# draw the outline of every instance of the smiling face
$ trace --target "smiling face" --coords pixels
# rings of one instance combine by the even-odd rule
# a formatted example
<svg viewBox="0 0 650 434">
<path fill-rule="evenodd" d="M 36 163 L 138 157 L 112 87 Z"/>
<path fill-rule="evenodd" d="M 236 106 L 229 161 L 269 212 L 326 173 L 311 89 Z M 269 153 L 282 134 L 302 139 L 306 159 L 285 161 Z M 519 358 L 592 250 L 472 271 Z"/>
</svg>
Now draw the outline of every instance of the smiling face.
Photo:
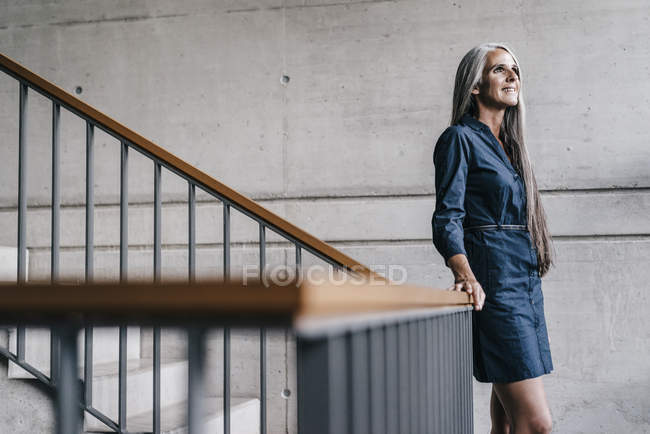
<svg viewBox="0 0 650 434">
<path fill-rule="evenodd" d="M 519 68 L 510 54 L 503 49 L 497 48 L 487 54 L 485 67 L 483 71 L 481 81 L 472 92 L 482 105 L 493 108 L 502 109 L 517 105 L 520 89 Z"/>
</svg>

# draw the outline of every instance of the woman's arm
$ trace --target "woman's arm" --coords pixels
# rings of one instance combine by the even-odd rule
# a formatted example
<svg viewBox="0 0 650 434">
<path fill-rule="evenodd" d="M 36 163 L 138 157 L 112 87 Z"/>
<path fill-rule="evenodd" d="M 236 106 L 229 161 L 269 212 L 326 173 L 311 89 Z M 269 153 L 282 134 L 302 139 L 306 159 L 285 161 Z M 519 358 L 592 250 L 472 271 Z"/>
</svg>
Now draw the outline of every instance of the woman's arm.
<svg viewBox="0 0 650 434">
<path fill-rule="evenodd" d="M 468 145 L 457 128 L 449 127 L 440 137 L 435 147 L 434 154 L 436 198 L 436 205 L 432 220 L 433 238 L 434 245 L 443 257 L 447 266 L 451 268 L 454 275 L 455 285 L 449 289 L 464 290 L 473 295 L 475 309 L 481 310 L 484 298 L 484 294 L 480 285 L 476 280 L 467 260 L 463 239 L 464 235 L 463 222 L 465 215 L 464 203 L 468 169 Z"/>
</svg>

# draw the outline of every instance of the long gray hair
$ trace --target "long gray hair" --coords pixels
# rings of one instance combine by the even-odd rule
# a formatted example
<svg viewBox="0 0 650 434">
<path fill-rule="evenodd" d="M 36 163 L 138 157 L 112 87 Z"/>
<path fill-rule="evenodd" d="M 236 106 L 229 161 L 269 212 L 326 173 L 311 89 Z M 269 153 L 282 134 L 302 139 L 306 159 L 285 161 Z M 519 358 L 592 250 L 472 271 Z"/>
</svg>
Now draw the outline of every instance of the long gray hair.
<svg viewBox="0 0 650 434">
<path fill-rule="evenodd" d="M 532 166 L 529 157 L 524 138 L 525 124 L 525 107 L 522 93 L 521 68 L 515 55 L 506 45 L 499 43 L 485 43 L 471 49 L 462 59 L 458 67 L 455 80 L 451 125 L 457 123 L 466 112 L 478 119 L 478 106 L 472 91 L 476 86 L 480 84 L 488 53 L 496 49 L 501 48 L 510 54 L 519 68 L 520 89 L 517 105 L 506 109 L 499 137 L 512 160 L 514 166 L 523 178 L 525 184 L 527 200 L 527 223 L 532 240 L 537 249 L 538 269 L 541 276 L 545 276 L 553 262 L 552 243 Z"/>
</svg>

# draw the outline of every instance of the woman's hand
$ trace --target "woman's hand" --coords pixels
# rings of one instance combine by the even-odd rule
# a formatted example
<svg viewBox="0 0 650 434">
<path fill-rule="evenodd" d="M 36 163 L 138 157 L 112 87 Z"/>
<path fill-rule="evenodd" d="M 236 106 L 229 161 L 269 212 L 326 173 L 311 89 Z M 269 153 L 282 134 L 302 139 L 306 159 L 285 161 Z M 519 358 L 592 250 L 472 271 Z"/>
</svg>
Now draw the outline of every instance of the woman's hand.
<svg viewBox="0 0 650 434">
<path fill-rule="evenodd" d="M 482 310 L 485 298 L 485 294 L 480 284 L 475 277 L 464 254 L 458 254 L 453 256 L 448 260 L 448 264 L 452 270 L 456 282 L 447 290 L 464 291 L 472 295 L 474 310 Z"/>
<path fill-rule="evenodd" d="M 482 310 L 485 298 L 485 294 L 479 282 L 475 279 L 470 279 L 466 280 L 457 281 L 447 290 L 464 291 L 473 296 L 473 304 L 475 310 Z"/>
</svg>

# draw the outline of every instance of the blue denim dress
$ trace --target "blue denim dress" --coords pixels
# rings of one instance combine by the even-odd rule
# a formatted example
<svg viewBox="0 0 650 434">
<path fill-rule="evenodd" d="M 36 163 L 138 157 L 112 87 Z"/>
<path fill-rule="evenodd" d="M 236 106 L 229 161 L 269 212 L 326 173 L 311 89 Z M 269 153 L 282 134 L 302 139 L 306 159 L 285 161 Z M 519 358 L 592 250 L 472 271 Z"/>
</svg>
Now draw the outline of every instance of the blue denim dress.
<svg viewBox="0 0 650 434">
<path fill-rule="evenodd" d="M 446 129 L 436 143 L 434 153 L 436 200 L 432 223 L 434 245 L 446 261 L 459 252 L 466 255 L 472 270 L 485 292 L 486 298 L 482 311 L 473 311 L 473 374 L 477 381 L 499 383 L 518 381 L 550 373 L 553 369 L 544 313 L 544 302 L 538 270 L 537 253 L 526 228 L 527 218 L 525 186 L 522 178 L 513 167 L 505 153 L 487 125 L 466 114 L 459 123 Z"/>
</svg>

